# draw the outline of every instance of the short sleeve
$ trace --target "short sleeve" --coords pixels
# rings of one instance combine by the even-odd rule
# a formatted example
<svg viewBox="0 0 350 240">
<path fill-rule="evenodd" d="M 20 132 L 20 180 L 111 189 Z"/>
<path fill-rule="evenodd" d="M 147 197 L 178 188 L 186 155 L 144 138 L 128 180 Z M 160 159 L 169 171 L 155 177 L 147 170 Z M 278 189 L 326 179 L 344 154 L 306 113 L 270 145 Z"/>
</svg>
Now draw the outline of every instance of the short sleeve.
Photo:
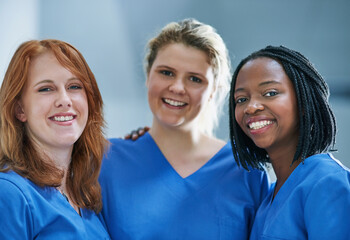
<svg viewBox="0 0 350 240">
<path fill-rule="evenodd" d="M 350 173 L 346 171 L 342 171 L 324 177 L 315 185 L 307 198 L 305 205 L 304 218 L 309 240 L 323 240 L 329 239 L 346 240 L 350 239 L 350 230 L 349 226 L 350 220 Z"/>
<path fill-rule="evenodd" d="M 4 179 L 0 179 L 0 184 L 1 188 L 0 195 L 0 239 L 8 239 L 15 240 L 32 239 L 31 233 L 32 225 L 32 219 L 30 210 L 28 202 L 20 188 L 16 185 L 8 180 Z"/>
</svg>

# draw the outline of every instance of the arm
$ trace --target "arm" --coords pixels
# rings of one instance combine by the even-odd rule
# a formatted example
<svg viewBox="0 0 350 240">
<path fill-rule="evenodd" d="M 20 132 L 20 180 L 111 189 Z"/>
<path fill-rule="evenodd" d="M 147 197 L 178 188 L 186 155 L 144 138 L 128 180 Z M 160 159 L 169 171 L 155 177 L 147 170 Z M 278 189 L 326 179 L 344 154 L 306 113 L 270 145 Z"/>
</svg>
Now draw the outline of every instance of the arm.
<svg viewBox="0 0 350 240">
<path fill-rule="evenodd" d="M 0 179 L 0 184 L 1 188 L 0 195 L 0 239 L 11 239 L 15 240 L 28 239 L 32 239 L 32 218 L 31 214 L 27 200 L 21 190 L 16 185 L 9 181 L 5 179 Z"/>
</svg>

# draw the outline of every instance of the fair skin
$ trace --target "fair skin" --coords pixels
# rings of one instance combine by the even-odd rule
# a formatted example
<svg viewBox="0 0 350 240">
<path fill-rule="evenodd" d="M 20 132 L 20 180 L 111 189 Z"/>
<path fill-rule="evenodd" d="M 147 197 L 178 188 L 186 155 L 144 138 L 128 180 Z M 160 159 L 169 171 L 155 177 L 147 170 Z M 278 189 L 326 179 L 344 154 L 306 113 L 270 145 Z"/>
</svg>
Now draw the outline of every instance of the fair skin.
<svg viewBox="0 0 350 240">
<path fill-rule="evenodd" d="M 276 195 L 280 188 L 300 162 L 297 162 L 290 166 L 295 153 L 298 141 L 299 131 L 299 122 L 297 102 L 294 87 L 280 63 L 272 59 L 263 57 L 248 61 L 242 68 L 237 76 L 234 95 L 236 104 L 235 115 L 237 122 L 243 131 L 258 147 L 266 150 L 268 154 L 277 178 L 275 193 Z"/>
<path fill-rule="evenodd" d="M 164 155 L 177 173 L 184 178 L 194 173 L 200 168 L 220 150 L 226 143 L 215 138 L 204 135 L 198 127 L 198 119 L 203 109 L 215 92 L 213 70 L 211 66 L 208 62 L 208 58 L 205 52 L 179 43 L 175 43 L 167 45 L 160 49 L 148 75 L 147 81 L 149 105 L 154 116 L 152 126 L 149 132 L 154 139 Z"/>
<path fill-rule="evenodd" d="M 48 156 L 54 163 L 58 167 L 64 170 L 65 174 L 69 166 L 74 144 L 81 135 L 86 125 L 88 117 L 88 104 L 85 90 L 81 81 L 59 63 L 53 53 L 49 52 L 45 52 L 34 58 L 30 65 L 28 79 L 22 91 L 21 97 L 16 108 L 16 116 L 21 122 L 25 123 L 25 128 L 28 136 L 43 156 Z M 66 186 L 64 176 L 60 191 L 65 192 Z M 79 213 L 79 209 L 70 201 L 75 210 Z"/>
</svg>

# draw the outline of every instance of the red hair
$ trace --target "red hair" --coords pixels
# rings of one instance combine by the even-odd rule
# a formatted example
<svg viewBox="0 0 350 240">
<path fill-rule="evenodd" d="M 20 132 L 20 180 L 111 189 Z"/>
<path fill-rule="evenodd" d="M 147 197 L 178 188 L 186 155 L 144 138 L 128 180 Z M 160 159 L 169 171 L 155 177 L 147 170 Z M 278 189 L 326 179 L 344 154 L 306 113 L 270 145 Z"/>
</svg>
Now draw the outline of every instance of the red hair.
<svg viewBox="0 0 350 240">
<path fill-rule="evenodd" d="M 33 58 L 45 52 L 50 51 L 55 55 L 60 64 L 82 81 L 86 93 L 89 110 L 88 118 L 86 126 L 82 134 L 73 146 L 72 159 L 68 171 L 66 180 L 68 193 L 73 201 L 78 207 L 90 209 L 99 212 L 102 206 L 100 186 L 98 180 L 103 154 L 107 146 L 107 141 L 104 136 L 103 129 L 105 124 L 103 116 L 103 101 L 95 78 L 84 58 L 80 52 L 73 46 L 63 41 L 49 39 L 40 41 L 36 40 L 28 41 L 21 44 L 14 54 L 7 69 L 0 91 L 0 171 L 4 172 L 12 170 L 42 187 L 46 186 L 55 187 L 60 186 L 63 176 L 63 171 L 55 166 L 52 162 L 42 157 L 34 146 L 30 138 L 29 139 L 24 128 L 24 124 L 15 117 L 15 108 L 17 103 L 20 98 L 23 88 L 28 78 L 28 71 Z"/>
</svg>

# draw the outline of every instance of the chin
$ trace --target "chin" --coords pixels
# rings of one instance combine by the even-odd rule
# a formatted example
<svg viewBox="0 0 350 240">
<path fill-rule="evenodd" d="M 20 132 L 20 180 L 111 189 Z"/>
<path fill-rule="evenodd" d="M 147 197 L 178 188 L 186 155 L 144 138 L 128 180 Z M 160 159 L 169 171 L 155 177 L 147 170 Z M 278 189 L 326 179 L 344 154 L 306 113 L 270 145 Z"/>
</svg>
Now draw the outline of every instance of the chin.
<svg viewBox="0 0 350 240">
<path fill-rule="evenodd" d="M 162 118 L 158 118 L 158 122 L 165 126 L 173 126 L 173 127 L 182 125 L 184 122 L 185 121 L 181 118 L 174 118 L 164 117 Z"/>
</svg>

